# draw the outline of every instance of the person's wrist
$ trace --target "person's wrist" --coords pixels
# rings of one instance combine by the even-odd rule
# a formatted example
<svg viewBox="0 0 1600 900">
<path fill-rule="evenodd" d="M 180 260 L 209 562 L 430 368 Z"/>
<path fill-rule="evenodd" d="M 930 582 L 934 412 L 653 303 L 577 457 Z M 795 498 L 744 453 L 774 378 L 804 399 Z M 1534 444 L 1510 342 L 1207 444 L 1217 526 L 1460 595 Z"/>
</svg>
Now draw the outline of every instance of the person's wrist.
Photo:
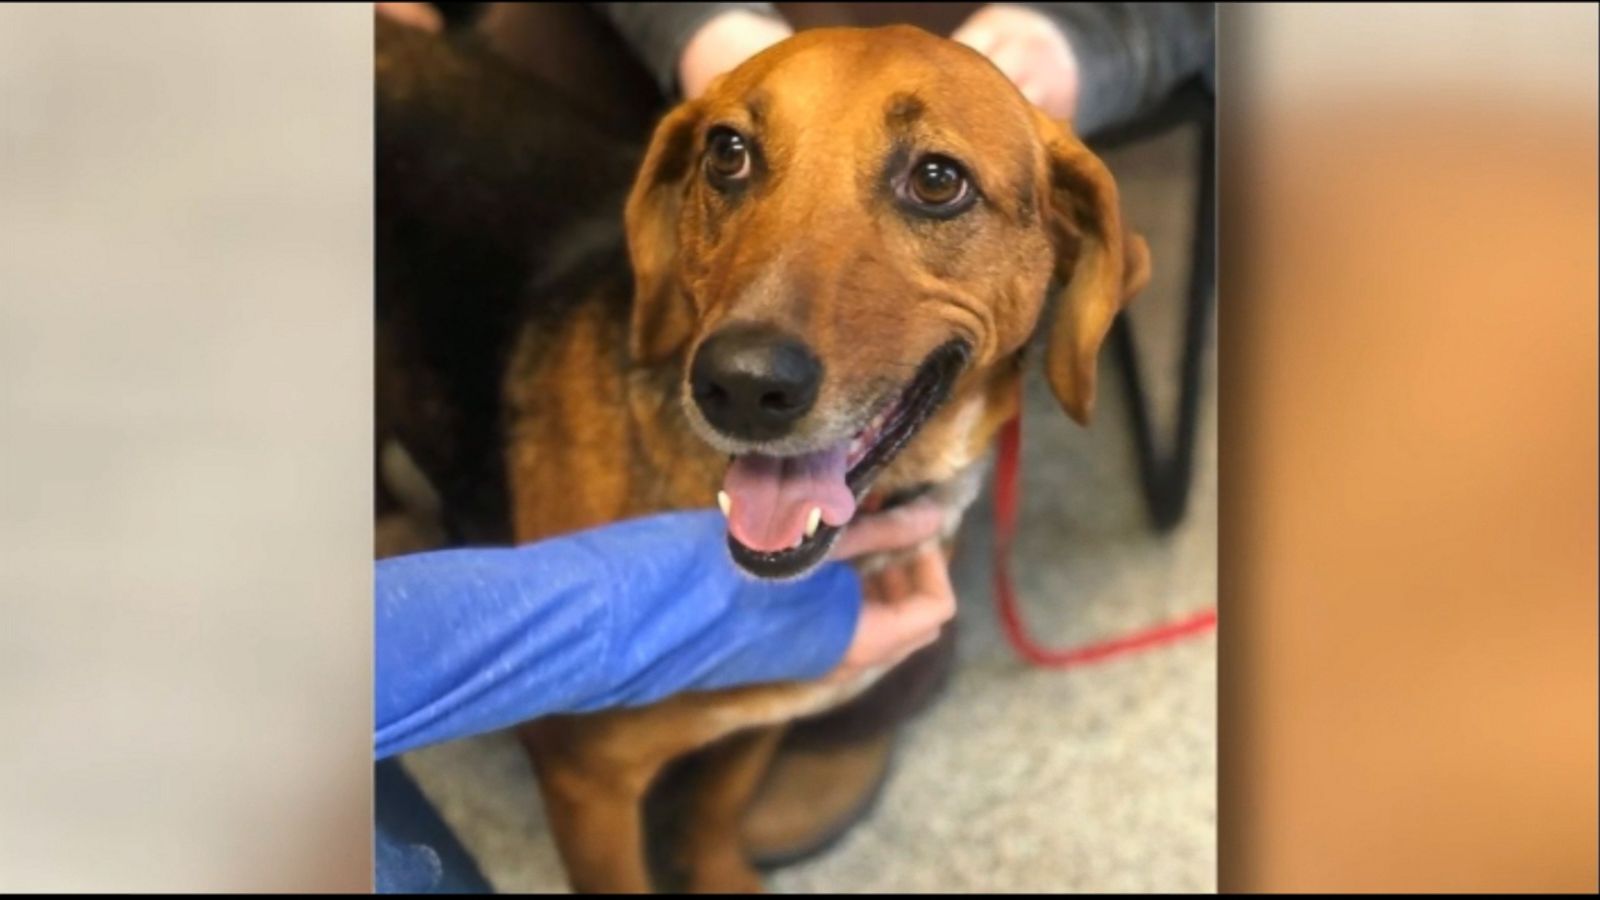
<svg viewBox="0 0 1600 900">
<path fill-rule="evenodd" d="M 736 67 L 752 56 L 792 35 L 793 29 L 781 19 L 747 10 L 731 10 L 715 16 L 705 22 L 686 43 L 679 60 L 678 73 L 679 86 L 684 99 L 693 99 L 702 94 L 717 77 Z"/>
<path fill-rule="evenodd" d="M 802 578 L 791 581 L 765 581 L 740 573 L 732 602 L 736 614 L 778 625 L 784 634 L 782 659 L 785 670 L 782 677 L 787 680 L 809 680 L 821 678 L 837 670 L 852 650 L 867 600 L 863 582 L 852 566 L 839 562 L 828 562 Z"/>
</svg>

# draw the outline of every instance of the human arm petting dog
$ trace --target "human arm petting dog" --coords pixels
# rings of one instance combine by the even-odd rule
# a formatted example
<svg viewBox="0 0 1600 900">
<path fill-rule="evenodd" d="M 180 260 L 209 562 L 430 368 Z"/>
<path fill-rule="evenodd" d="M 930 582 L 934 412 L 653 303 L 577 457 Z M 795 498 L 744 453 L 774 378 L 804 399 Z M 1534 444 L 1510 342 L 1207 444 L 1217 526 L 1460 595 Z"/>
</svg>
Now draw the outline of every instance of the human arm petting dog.
<svg viewBox="0 0 1600 900">
<path fill-rule="evenodd" d="M 864 519 L 846 530 L 832 556 L 837 560 L 888 550 L 923 546 L 911 559 L 886 568 L 865 587 L 852 568 L 834 563 L 797 582 L 758 581 L 738 572 L 728 556 L 723 518 L 714 511 L 680 512 L 641 518 L 519 547 L 444 550 L 380 560 L 375 576 L 375 754 L 380 759 L 422 746 L 502 728 L 545 715 L 647 704 L 679 692 L 779 681 L 849 676 L 864 669 L 893 664 L 935 639 L 956 608 L 943 555 L 930 541 L 938 535 L 943 515 L 933 504 L 917 503 Z"/>
</svg>

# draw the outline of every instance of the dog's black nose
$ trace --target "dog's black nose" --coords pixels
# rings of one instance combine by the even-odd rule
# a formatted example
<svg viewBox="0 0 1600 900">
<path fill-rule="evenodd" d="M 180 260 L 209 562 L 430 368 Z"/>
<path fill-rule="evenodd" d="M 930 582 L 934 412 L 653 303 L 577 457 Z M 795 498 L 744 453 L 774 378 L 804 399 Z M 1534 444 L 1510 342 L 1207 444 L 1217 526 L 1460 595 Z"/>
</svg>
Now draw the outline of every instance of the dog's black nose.
<svg viewBox="0 0 1600 900">
<path fill-rule="evenodd" d="M 745 325 L 726 328 L 704 341 L 696 352 L 690 371 L 690 386 L 696 404 L 711 425 L 731 437 L 755 442 L 779 438 L 813 407 L 822 379 L 822 364 L 802 341 L 768 327 Z"/>
</svg>

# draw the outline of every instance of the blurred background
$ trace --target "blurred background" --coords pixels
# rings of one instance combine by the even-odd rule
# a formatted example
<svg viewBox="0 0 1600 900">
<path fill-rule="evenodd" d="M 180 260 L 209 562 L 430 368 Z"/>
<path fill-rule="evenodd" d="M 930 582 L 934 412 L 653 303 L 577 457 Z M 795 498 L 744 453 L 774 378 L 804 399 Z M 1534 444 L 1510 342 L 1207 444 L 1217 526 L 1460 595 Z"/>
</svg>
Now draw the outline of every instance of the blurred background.
<svg viewBox="0 0 1600 900">
<path fill-rule="evenodd" d="M 1221 242 L 1221 884 L 1227 888 L 1288 890 L 1596 890 L 1597 723 L 1596 136 L 1597 19 L 1595 5 L 1283 5 L 1224 7 L 1219 27 Z"/>
<path fill-rule="evenodd" d="M 1217 887 L 1242 890 L 1596 889 L 1597 624 L 1596 11 L 1592 5 L 1282 5 L 1225 6 L 1219 11 L 1221 239 L 1215 427 L 1220 665 Z M 0 887 L 11 889 L 364 890 L 370 883 L 371 11 L 364 6 L 9 6 L 0 8 L 0 724 Z M 1080 847 L 1144 822 L 1175 830 L 1192 817 L 1076 822 L 1063 810 L 1058 834 Z M 1204 691 L 1205 643 L 1192 643 L 1185 690 Z M 1029 606 L 1041 635 L 1068 637 L 1075 626 Z M 1162 178 L 1163 162 L 1121 161 L 1131 181 Z M 1206 799 L 1173 788 L 1182 816 L 1204 816 Z M 1134 873 L 1140 861 L 1094 856 L 1075 862 Z M 1205 739 L 1148 732 L 1149 741 L 1199 748 Z M 1066 780 L 1097 771 L 1082 757 L 1079 768 L 1044 768 Z M 1176 784 L 1158 771 L 1127 788 Z M 1094 515 L 1133 515 L 1128 497 Z M 1207 516 L 1201 479 L 1190 517 Z M 848 867 L 818 883 L 840 888 Z M 1204 862 L 1187 883 L 1205 889 Z"/>
</svg>

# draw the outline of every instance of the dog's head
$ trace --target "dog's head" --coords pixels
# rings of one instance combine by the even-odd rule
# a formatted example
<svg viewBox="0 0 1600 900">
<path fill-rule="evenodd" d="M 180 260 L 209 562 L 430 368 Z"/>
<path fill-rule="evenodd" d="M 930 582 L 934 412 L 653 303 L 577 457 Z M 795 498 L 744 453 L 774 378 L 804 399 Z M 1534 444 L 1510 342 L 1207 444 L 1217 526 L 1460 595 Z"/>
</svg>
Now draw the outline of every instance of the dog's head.
<svg viewBox="0 0 1600 900">
<path fill-rule="evenodd" d="M 1061 287 L 1045 355 L 1049 383 L 1068 414 L 1086 424 L 1094 404 L 1095 355 L 1115 315 L 1147 276 L 1144 241 L 1123 231 L 1115 186 L 1105 167 L 1064 127 L 1039 112 L 980 53 L 914 28 L 809 30 L 771 48 L 716 81 L 706 94 L 673 110 L 657 127 L 625 214 L 636 286 L 630 350 L 639 365 L 681 364 L 684 409 L 699 436 L 732 457 L 723 491 L 735 559 L 749 571 L 772 578 L 799 574 L 821 560 L 868 490 L 943 480 L 976 458 L 1015 407 L 1020 353 L 1041 322 L 1051 284 Z"/>
</svg>

